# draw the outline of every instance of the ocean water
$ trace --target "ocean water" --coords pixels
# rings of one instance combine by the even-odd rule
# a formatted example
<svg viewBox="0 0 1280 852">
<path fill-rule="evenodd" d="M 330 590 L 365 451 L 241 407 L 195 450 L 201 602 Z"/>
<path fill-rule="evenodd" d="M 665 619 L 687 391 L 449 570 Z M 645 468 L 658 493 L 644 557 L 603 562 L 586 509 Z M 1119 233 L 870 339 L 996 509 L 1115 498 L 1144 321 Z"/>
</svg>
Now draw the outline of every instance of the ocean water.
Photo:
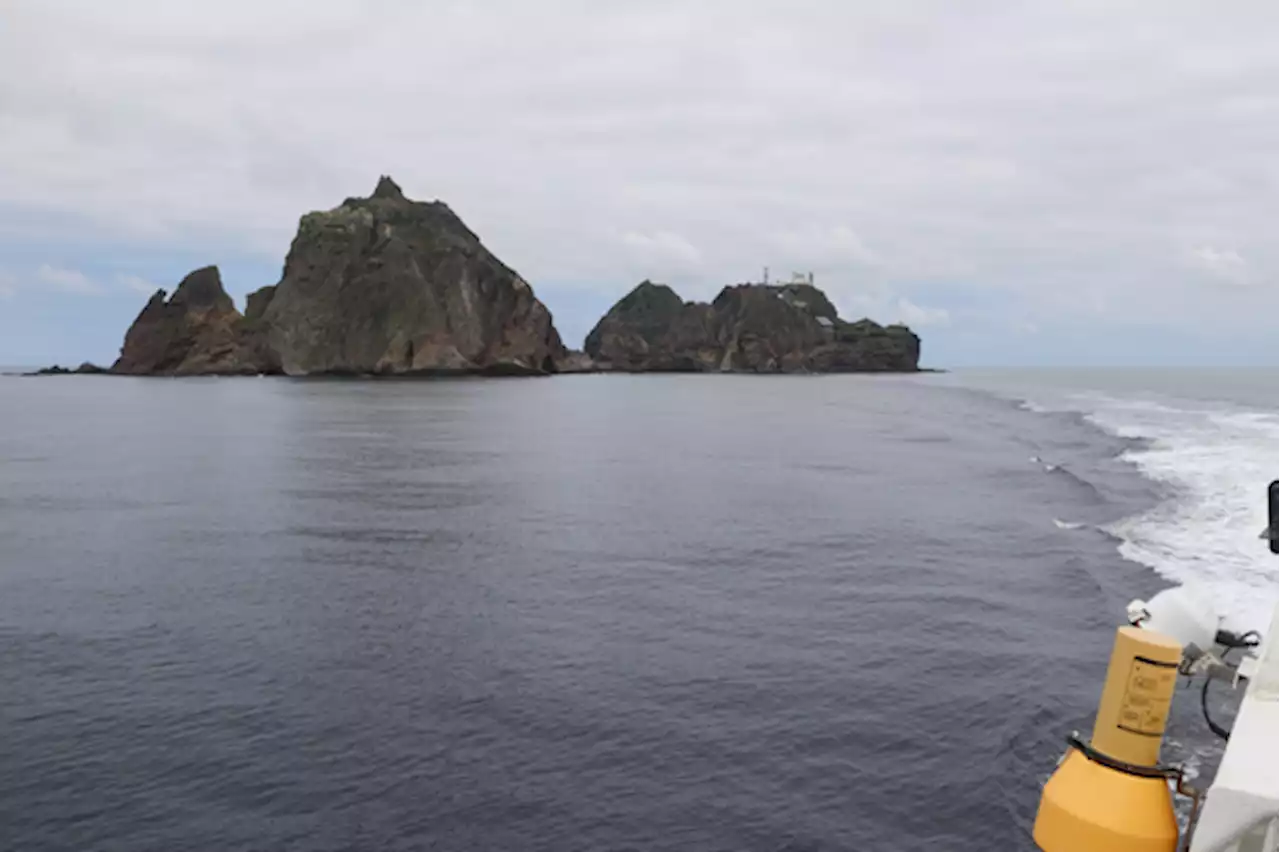
<svg viewBox="0 0 1280 852">
<path fill-rule="evenodd" d="M 575 376 L 544 380 L 379 382 L 248 379 L 0 378 L 0 848 L 30 850 L 1026 850 L 1039 792 L 1072 729 L 1087 730 L 1123 605 L 1175 582 L 1202 581 L 1230 620 L 1253 625 L 1276 597 L 1276 562 L 1256 536 L 1265 523 L 1264 490 L 1277 468 L 1276 373 L 980 373 L 903 377 Z M 1165 755 L 1211 772 L 1217 747 L 1200 722 L 1198 701 L 1179 693 Z"/>
<path fill-rule="evenodd" d="M 1111 434 L 1137 441 L 1121 456 L 1147 478 L 1160 485 L 1161 500 L 1149 510 L 1105 524 L 1104 529 L 1119 538 L 1121 555 L 1150 567 L 1174 584 L 1193 585 L 1212 597 L 1226 624 L 1239 629 L 1266 627 L 1276 596 L 1276 562 L 1256 540 L 1267 524 L 1265 500 L 1259 497 L 1259 483 L 1268 483 L 1280 474 L 1277 448 L 1280 444 L 1280 383 L 1275 368 L 1238 369 L 1016 370 L 961 373 L 959 382 L 1021 400 L 1024 407 L 1035 412 L 1083 413 L 1086 420 Z"/>
</svg>

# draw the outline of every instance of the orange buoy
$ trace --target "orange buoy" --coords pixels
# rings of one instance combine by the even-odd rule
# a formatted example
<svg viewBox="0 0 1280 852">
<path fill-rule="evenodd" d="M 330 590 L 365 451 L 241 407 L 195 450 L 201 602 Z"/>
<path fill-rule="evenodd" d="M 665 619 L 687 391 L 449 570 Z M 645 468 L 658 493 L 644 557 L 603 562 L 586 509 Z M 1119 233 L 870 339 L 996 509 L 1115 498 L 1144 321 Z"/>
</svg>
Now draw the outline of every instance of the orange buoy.
<svg viewBox="0 0 1280 852">
<path fill-rule="evenodd" d="M 1128 625 L 1118 629 L 1096 717 L 1091 743 L 1071 747 L 1044 787 L 1032 834 L 1042 852 L 1177 852 L 1178 830 L 1168 778 L 1155 772 L 1181 660 L 1182 645 L 1168 636 Z"/>
</svg>

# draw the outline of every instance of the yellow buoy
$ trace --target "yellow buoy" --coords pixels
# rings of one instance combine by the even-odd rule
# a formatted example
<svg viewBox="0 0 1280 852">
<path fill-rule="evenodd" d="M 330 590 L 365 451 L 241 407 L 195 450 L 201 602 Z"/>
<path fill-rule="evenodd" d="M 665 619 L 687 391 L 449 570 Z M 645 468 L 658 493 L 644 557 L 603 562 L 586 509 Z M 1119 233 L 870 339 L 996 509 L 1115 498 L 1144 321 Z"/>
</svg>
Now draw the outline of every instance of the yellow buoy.
<svg viewBox="0 0 1280 852">
<path fill-rule="evenodd" d="M 1034 842 L 1045 852 L 1177 852 L 1178 831 L 1168 779 L 1159 774 L 1141 775 L 1143 769 L 1156 769 L 1183 648 L 1172 638 L 1135 627 L 1120 627 L 1117 632 L 1090 744 L 1071 748 L 1044 787 L 1033 831 Z"/>
</svg>

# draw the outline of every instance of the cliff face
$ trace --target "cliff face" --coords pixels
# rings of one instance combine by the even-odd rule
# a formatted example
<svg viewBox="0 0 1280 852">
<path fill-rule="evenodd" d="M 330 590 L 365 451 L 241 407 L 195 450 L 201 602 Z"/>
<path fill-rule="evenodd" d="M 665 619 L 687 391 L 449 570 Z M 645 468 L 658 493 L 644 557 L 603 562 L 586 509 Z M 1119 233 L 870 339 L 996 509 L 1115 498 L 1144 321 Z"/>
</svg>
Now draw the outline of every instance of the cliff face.
<svg viewBox="0 0 1280 852">
<path fill-rule="evenodd" d="M 333 210 L 304 215 L 286 260 L 283 277 L 272 292 L 258 291 L 249 310 L 266 325 L 269 343 L 287 374 L 463 371 L 521 373 L 552 372 L 564 350 L 549 313 L 522 278 L 499 261 L 443 202 L 410 202 L 394 182 L 384 176 L 371 197 L 349 199 Z"/>
<path fill-rule="evenodd" d="M 250 293 L 243 317 L 226 294 L 214 266 L 191 273 L 167 302 L 162 290 L 152 298 L 129 330 L 114 372 L 134 374 L 172 374 L 284 372 L 288 374 L 458 372 L 529 374 L 552 372 L 567 356 L 548 311 L 523 279 L 493 256 L 443 202 L 410 202 L 391 179 L 383 176 L 371 197 L 346 199 L 337 209 L 303 215 L 278 284 Z"/>
<path fill-rule="evenodd" d="M 275 365 L 263 339 L 236 309 L 223 287 L 217 267 L 211 266 L 193 271 L 182 280 L 171 298 L 161 289 L 153 295 L 127 332 L 120 356 L 110 370 L 115 373 L 138 375 L 250 374 L 275 371 Z"/>
<path fill-rule="evenodd" d="M 835 308 L 822 291 L 811 285 L 770 286 L 749 284 L 725 287 L 711 304 L 685 303 L 668 287 L 645 281 L 616 304 L 587 336 L 585 351 L 599 369 L 629 371 L 820 372 L 912 372 L 918 370 L 919 338 L 904 326 L 883 327 L 869 320 L 847 323 L 839 319 Z"/>
</svg>

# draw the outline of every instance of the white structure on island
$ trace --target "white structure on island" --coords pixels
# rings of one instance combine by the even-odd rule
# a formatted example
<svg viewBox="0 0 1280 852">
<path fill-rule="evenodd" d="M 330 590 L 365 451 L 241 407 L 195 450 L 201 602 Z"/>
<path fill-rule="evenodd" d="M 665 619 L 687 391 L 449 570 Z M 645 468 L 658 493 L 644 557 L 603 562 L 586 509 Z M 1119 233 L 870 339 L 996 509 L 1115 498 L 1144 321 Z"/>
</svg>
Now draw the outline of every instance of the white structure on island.
<svg viewBox="0 0 1280 852">
<path fill-rule="evenodd" d="M 781 281 L 773 283 L 773 286 L 814 286 L 814 273 L 810 271 L 806 273 L 792 271 L 790 281 Z M 761 283 L 767 287 L 771 284 L 769 275 L 770 271 L 768 266 L 763 267 L 763 274 Z"/>
</svg>

